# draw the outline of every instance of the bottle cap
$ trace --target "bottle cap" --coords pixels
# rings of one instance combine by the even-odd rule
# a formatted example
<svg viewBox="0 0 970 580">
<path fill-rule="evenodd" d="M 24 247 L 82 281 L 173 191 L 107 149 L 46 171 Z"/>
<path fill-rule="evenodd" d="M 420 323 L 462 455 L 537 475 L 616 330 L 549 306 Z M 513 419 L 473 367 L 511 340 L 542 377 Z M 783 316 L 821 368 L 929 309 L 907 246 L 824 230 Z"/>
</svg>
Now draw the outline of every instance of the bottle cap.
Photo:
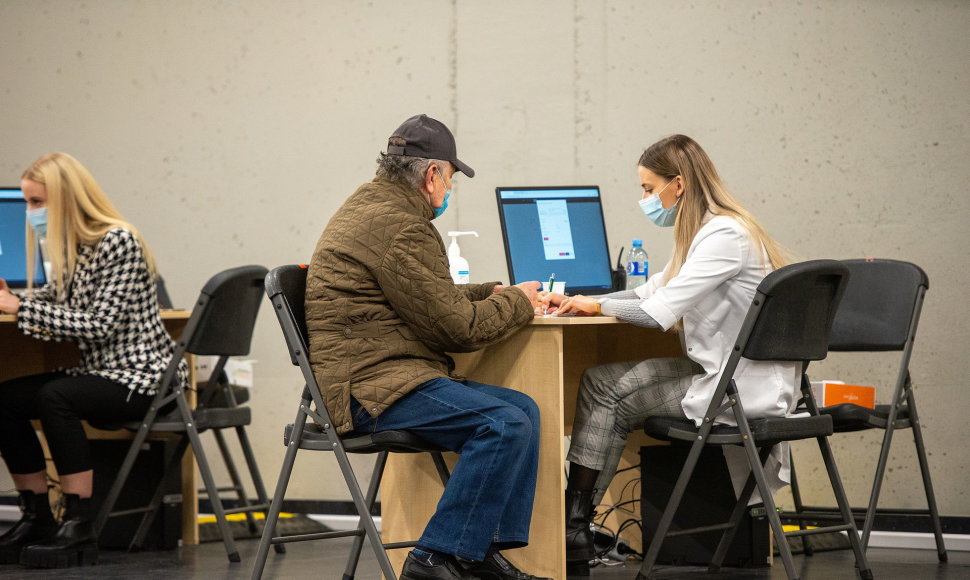
<svg viewBox="0 0 970 580">
<path fill-rule="evenodd" d="M 642 239 L 633 239 L 632 242 L 632 246 L 635 247 L 642 247 Z"/>
</svg>

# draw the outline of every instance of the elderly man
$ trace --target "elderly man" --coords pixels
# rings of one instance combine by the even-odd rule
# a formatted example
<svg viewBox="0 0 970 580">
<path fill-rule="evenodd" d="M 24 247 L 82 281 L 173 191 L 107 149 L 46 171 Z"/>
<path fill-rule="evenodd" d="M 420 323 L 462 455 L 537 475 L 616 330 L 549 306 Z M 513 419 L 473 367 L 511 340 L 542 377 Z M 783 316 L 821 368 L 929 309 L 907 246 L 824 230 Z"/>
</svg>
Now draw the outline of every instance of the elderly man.
<svg viewBox="0 0 970 580">
<path fill-rule="evenodd" d="M 339 433 L 404 429 L 461 455 L 436 510 L 403 568 L 401 580 L 500 579 L 535 579 L 512 566 L 498 551 L 527 545 L 537 470 L 539 417 L 536 405 L 527 395 L 500 387 L 473 382 L 454 374 L 454 364 L 447 352 L 471 352 L 504 339 L 533 318 L 539 282 L 504 287 L 498 283 L 455 285 L 450 277 L 444 243 L 431 221 L 446 210 L 456 170 L 472 178 L 475 172 L 457 158 L 455 139 L 445 124 L 421 114 L 405 121 L 389 139 L 386 154 L 380 155 L 375 179 L 359 187 L 334 214 L 317 244 L 308 272 L 306 307 L 311 362 L 324 399 Z"/>
</svg>

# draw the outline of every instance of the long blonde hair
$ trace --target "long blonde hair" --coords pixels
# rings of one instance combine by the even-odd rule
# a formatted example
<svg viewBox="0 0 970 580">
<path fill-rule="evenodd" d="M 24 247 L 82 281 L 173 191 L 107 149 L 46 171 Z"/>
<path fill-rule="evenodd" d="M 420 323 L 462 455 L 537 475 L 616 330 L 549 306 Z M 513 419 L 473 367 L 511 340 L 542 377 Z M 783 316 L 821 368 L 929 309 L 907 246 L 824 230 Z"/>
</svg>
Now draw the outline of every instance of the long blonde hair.
<svg viewBox="0 0 970 580">
<path fill-rule="evenodd" d="M 738 221 L 748 232 L 755 243 L 755 248 L 762 247 L 773 270 L 792 262 L 788 252 L 768 234 L 749 212 L 738 202 L 725 186 L 711 160 L 699 144 L 689 137 L 677 134 L 665 138 L 648 147 L 641 156 L 638 164 L 664 178 L 673 179 L 679 175 L 683 179 L 684 192 L 680 199 L 674 228 L 675 242 L 669 270 L 666 279 L 667 283 L 678 274 L 686 259 L 689 248 L 707 213 L 729 216 Z"/>
<path fill-rule="evenodd" d="M 45 187 L 47 195 L 47 220 L 46 251 L 50 261 L 53 286 L 57 302 L 64 302 L 76 269 L 78 244 L 94 245 L 109 231 L 116 228 L 123 228 L 131 232 L 138 241 L 152 277 L 158 275 L 152 255 L 137 229 L 124 218 L 111 202 L 90 173 L 79 161 L 66 153 L 51 153 L 34 161 L 23 173 L 22 178 L 41 184 Z M 28 258 L 28 280 L 34 280 L 33 271 L 37 259 L 34 255 L 35 235 L 32 228 L 28 228 L 27 236 Z"/>
</svg>

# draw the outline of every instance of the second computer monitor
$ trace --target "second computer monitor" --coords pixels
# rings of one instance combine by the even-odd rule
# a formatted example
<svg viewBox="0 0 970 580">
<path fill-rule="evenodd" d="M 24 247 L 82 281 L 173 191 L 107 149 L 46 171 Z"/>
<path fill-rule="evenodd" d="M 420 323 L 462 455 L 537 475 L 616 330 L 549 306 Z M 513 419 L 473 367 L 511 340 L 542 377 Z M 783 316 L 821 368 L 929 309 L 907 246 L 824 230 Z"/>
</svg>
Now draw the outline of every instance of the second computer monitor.
<svg viewBox="0 0 970 580">
<path fill-rule="evenodd" d="M 27 286 L 26 262 L 27 258 L 26 241 L 26 204 L 21 189 L 14 187 L 0 187 L 0 278 L 4 279 L 11 288 L 22 288 Z M 36 263 L 34 269 L 34 279 L 33 286 L 38 287 L 43 286 L 45 282 L 44 270 L 39 247 L 34 252 Z"/>
<path fill-rule="evenodd" d="M 611 264 L 599 189 L 597 186 L 533 186 L 529 187 L 496 187 L 499 213 L 511 283 L 515 284 L 531 280 L 546 281 L 554 274 L 556 279 L 567 283 L 566 292 L 570 294 L 600 294 L 612 291 Z"/>
</svg>

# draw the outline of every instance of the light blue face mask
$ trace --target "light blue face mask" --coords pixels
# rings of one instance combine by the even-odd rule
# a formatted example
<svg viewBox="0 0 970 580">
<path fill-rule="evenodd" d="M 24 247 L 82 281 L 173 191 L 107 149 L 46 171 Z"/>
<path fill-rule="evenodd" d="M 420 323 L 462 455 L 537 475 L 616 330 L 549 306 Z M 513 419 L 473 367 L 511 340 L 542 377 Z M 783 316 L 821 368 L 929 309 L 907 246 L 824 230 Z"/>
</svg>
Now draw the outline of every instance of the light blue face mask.
<svg viewBox="0 0 970 580">
<path fill-rule="evenodd" d="M 36 209 L 26 211 L 27 220 L 30 226 L 38 236 L 45 237 L 47 228 L 47 207 Z"/>
<path fill-rule="evenodd" d="M 442 184 L 445 185 L 446 189 L 445 197 L 441 206 L 437 208 L 432 207 L 434 214 L 434 218 L 438 218 L 444 213 L 448 206 L 448 200 L 451 194 L 452 190 L 448 188 L 439 170 L 438 175 L 442 179 Z"/>
<path fill-rule="evenodd" d="M 673 226 L 676 220 L 677 213 L 679 206 L 679 200 L 670 208 L 664 209 L 659 196 L 674 180 L 671 180 L 659 191 L 648 196 L 639 201 L 639 205 L 646 216 L 658 226 L 663 227 Z"/>
</svg>

